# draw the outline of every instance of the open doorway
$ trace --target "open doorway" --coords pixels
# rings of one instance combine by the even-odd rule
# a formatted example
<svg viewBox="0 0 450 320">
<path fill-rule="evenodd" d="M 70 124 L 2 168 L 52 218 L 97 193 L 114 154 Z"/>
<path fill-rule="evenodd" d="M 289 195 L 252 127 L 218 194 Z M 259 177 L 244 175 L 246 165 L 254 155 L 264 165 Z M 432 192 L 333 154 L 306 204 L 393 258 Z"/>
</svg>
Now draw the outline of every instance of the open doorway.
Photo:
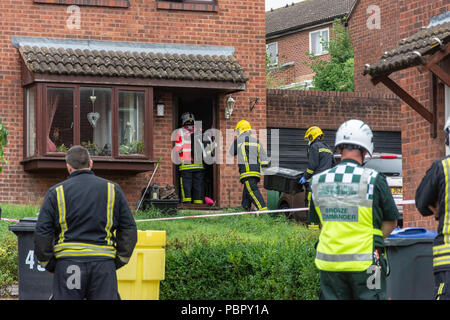
<svg viewBox="0 0 450 320">
<path fill-rule="evenodd" d="M 175 97 L 176 104 L 175 117 L 175 128 L 179 128 L 182 126 L 181 119 L 181 115 L 186 112 L 189 112 L 193 114 L 196 122 L 201 121 L 202 133 L 211 128 L 216 128 L 216 122 L 215 117 L 216 115 L 215 104 L 216 97 L 213 95 L 209 96 L 201 95 L 194 95 L 190 94 L 180 94 Z M 215 164 L 211 165 L 204 163 L 203 191 L 203 195 L 212 199 L 217 203 L 218 203 L 216 188 L 216 184 L 217 178 Z M 174 175 L 175 179 L 175 184 L 178 194 L 181 194 L 180 176 L 176 166 Z M 203 208 L 210 207 L 206 204 L 201 205 L 197 204 L 185 204 L 181 207 L 196 208 Z"/>
</svg>

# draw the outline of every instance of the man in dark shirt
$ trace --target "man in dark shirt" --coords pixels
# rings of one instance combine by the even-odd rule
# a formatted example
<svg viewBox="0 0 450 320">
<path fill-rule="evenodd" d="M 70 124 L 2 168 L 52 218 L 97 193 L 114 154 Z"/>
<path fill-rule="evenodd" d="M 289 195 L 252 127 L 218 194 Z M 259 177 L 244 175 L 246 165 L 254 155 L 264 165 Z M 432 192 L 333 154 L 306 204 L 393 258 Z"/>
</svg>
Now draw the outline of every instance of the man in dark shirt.
<svg viewBox="0 0 450 320">
<path fill-rule="evenodd" d="M 66 166 L 70 175 L 68 179 L 50 188 L 46 195 L 40 210 L 34 236 L 35 246 L 35 253 L 40 264 L 54 274 L 53 289 L 53 300 L 70 300 L 93 299 L 111 300 L 120 299 L 117 287 L 116 269 L 128 263 L 137 240 L 137 231 L 135 222 L 123 192 L 117 184 L 96 176 L 91 170 L 93 163 L 87 150 L 80 146 L 73 146 L 66 154 Z"/>
<path fill-rule="evenodd" d="M 433 162 L 431 166 L 427 171 L 416 191 L 415 198 L 416 207 L 423 216 L 427 216 L 434 215 L 439 222 L 438 227 L 438 234 L 434 240 L 433 251 L 433 266 L 435 282 L 435 298 L 439 300 L 450 300 L 450 271 L 450 207 L 449 203 L 450 181 L 450 156 L 447 156 Z M 448 147 L 449 145 L 450 117 L 444 127 L 445 139 L 445 143 Z"/>
</svg>

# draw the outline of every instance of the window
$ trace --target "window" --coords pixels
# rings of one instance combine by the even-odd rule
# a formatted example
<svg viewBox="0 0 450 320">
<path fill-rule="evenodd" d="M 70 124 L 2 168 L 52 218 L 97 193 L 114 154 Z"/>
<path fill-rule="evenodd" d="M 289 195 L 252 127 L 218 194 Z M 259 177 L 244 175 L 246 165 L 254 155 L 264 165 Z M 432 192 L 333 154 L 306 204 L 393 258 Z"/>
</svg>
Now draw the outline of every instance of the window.
<svg viewBox="0 0 450 320">
<path fill-rule="evenodd" d="M 325 47 L 325 43 L 329 43 L 329 29 L 328 28 L 315 31 L 309 33 L 310 37 L 310 53 L 314 54 L 315 55 L 320 55 L 327 54 L 328 52 Z"/>
<path fill-rule="evenodd" d="M 151 140 L 153 100 L 153 89 L 145 88 L 92 85 L 86 86 L 78 85 L 48 84 L 40 83 L 25 89 L 25 115 L 26 123 L 25 146 L 26 162 L 37 158 L 44 160 L 64 158 L 66 152 L 72 145 L 81 145 L 87 148 L 94 160 L 94 164 L 103 161 L 111 167 L 112 162 L 129 161 L 150 161 L 152 155 Z"/>
<path fill-rule="evenodd" d="M 278 64 L 278 44 L 277 42 L 273 42 L 266 45 L 266 54 L 269 61 L 269 66 L 274 66 Z"/>
<path fill-rule="evenodd" d="M 128 0 L 113 0 L 115 1 L 107 0 L 33 0 L 34 3 L 45 4 L 71 5 L 86 6 L 93 6 L 110 7 L 125 8 L 129 8 L 130 6 L 130 1 Z"/>
<path fill-rule="evenodd" d="M 218 0 L 157 0 L 156 3 L 157 9 L 177 10 L 190 11 L 196 11 L 217 12 L 218 10 Z"/>
</svg>

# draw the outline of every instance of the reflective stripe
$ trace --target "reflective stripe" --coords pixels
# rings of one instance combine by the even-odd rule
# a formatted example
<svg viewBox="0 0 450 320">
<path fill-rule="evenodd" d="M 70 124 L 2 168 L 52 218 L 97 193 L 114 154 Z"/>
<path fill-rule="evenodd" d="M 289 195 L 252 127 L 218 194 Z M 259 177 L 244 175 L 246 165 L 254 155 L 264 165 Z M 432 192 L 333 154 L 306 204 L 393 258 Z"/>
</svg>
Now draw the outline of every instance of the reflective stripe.
<svg viewBox="0 0 450 320">
<path fill-rule="evenodd" d="M 256 171 L 248 171 L 250 172 L 245 172 L 240 175 L 240 179 L 241 179 L 249 177 L 258 177 L 258 179 L 261 175 L 261 173 Z"/>
<path fill-rule="evenodd" d="M 38 261 L 41 266 L 45 268 L 47 265 L 49 261 Z"/>
<path fill-rule="evenodd" d="M 372 254 L 366 254 L 362 253 L 354 254 L 327 254 L 317 251 L 316 255 L 316 259 L 332 262 L 340 262 L 359 261 L 363 261 L 372 260 Z"/>
<path fill-rule="evenodd" d="M 65 199 L 64 194 L 63 186 L 62 185 L 56 188 L 57 196 L 57 201 L 59 216 L 59 222 L 61 231 L 59 237 L 58 243 L 62 243 L 64 240 L 64 235 L 67 230 L 66 211 Z"/>
<path fill-rule="evenodd" d="M 179 168 L 180 171 L 186 170 L 203 169 L 204 169 L 204 168 L 203 164 L 181 164 Z"/>
<path fill-rule="evenodd" d="M 263 209 L 260 203 L 257 198 L 254 194 L 250 186 L 249 181 L 245 181 L 245 185 L 247 189 L 247 190 L 254 201 L 254 202 L 258 208 L 258 211 L 264 210 Z"/>
<path fill-rule="evenodd" d="M 383 237 L 383 233 L 382 230 L 374 228 L 373 230 L 373 234 L 376 235 Z"/>
<path fill-rule="evenodd" d="M 107 222 L 105 228 L 106 233 L 106 237 L 105 239 L 108 245 L 113 245 L 111 229 L 113 225 L 113 217 L 115 198 L 115 187 L 113 183 L 108 182 L 107 187 L 108 191 L 107 192 L 108 196 L 107 203 Z"/>
<path fill-rule="evenodd" d="M 434 257 L 433 260 L 433 267 L 435 267 L 445 265 L 450 265 L 450 255 L 443 255 L 445 256 L 438 257 Z"/>
<path fill-rule="evenodd" d="M 103 256 L 108 257 L 115 258 L 116 254 L 116 249 L 112 246 L 107 246 L 90 244 L 82 243 L 62 243 L 54 246 L 54 254 L 56 258 L 78 256 Z"/>
<path fill-rule="evenodd" d="M 203 200 L 193 200 L 193 203 L 196 204 L 203 204 L 204 203 Z"/>
<path fill-rule="evenodd" d="M 120 260 L 122 262 L 126 264 L 129 262 L 130 258 L 131 257 L 127 257 L 117 256 Z"/>
<path fill-rule="evenodd" d="M 306 169 L 306 172 L 310 174 L 313 174 L 314 172 L 314 171 L 310 169 Z"/>
<path fill-rule="evenodd" d="M 448 253 L 450 253 L 450 245 L 448 244 L 443 244 L 441 245 L 433 246 L 433 255 L 438 255 Z"/>
<path fill-rule="evenodd" d="M 243 157 L 246 170 L 246 172 L 249 172 L 250 170 L 248 160 L 245 149 L 245 145 L 243 142 L 241 145 L 241 150 Z"/>
<path fill-rule="evenodd" d="M 180 183 L 182 198 L 182 202 L 185 202 L 186 201 L 184 189 L 182 176 L 181 178 L 180 176 Z"/>
<path fill-rule="evenodd" d="M 443 159 L 442 162 L 443 167 L 445 176 L 445 211 L 443 230 L 442 232 L 444 237 L 443 236 L 444 243 L 448 244 L 450 243 L 449 224 L 449 216 L 450 218 L 448 202 L 449 200 L 449 177 L 448 177 L 450 169 L 449 159 L 447 158 L 448 159 Z"/>
<path fill-rule="evenodd" d="M 320 152 L 324 152 L 332 154 L 334 153 L 329 149 L 327 148 L 319 148 L 318 150 L 319 154 Z"/>
</svg>

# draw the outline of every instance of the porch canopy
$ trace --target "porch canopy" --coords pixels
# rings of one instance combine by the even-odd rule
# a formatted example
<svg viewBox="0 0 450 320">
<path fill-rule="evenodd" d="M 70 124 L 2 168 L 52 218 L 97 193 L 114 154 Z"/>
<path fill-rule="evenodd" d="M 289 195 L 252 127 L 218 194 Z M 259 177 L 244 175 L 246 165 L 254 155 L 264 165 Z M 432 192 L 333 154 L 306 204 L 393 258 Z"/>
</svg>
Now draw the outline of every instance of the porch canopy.
<svg viewBox="0 0 450 320">
<path fill-rule="evenodd" d="M 12 44 L 18 48 L 24 63 L 26 74 L 22 77 L 23 85 L 34 82 L 61 82 L 62 78 L 67 82 L 98 83 L 97 82 L 133 85 L 140 85 L 156 87 L 203 88 L 214 89 L 229 92 L 244 90 L 248 78 L 234 56 L 234 47 L 222 46 L 207 46 L 126 42 L 113 42 L 86 40 L 76 40 L 24 37 L 12 37 Z"/>
<path fill-rule="evenodd" d="M 375 85 L 381 82 L 401 99 L 410 106 L 431 124 L 431 136 L 436 138 L 437 134 L 436 104 L 437 98 L 437 78 L 443 83 L 450 87 L 450 79 L 449 68 L 442 67 L 442 62 L 450 53 L 450 11 L 432 19 L 430 25 L 422 29 L 413 35 L 401 41 L 398 47 L 393 50 L 386 52 L 379 61 L 371 65 L 366 64 L 362 75 L 370 75 L 372 83 Z M 429 70 L 431 75 L 430 80 L 430 88 L 432 93 L 431 100 L 431 109 L 424 106 L 388 76 L 392 73 L 412 67 L 418 67 L 422 70 Z"/>
</svg>

